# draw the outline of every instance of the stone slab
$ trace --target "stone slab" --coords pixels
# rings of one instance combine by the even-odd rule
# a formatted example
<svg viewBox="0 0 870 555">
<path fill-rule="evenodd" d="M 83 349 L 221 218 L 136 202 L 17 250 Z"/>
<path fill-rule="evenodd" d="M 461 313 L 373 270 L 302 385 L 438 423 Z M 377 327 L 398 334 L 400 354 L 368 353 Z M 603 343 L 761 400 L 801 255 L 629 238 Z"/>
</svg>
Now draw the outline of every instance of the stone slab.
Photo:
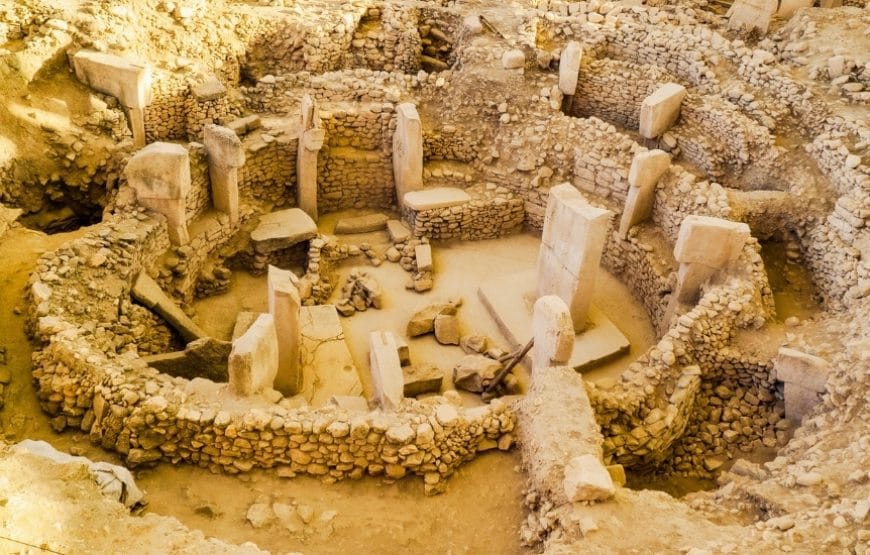
<svg viewBox="0 0 870 555">
<path fill-rule="evenodd" d="M 262 253 L 267 253 L 292 246 L 306 240 L 313 239 L 317 234 L 317 225 L 311 217 L 298 207 L 265 214 L 260 217 L 259 225 L 251 232 L 251 239 L 254 244 L 255 250 Z"/>
<path fill-rule="evenodd" d="M 278 342 L 274 324 L 274 318 L 269 314 L 260 314 L 257 319 L 242 336 L 233 341 L 228 363 L 228 373 L 229 391 L 236 395 L 244 397 L 255 395 L 270 390 L 278 370 Z"/>
<path fill-rule="evenodd" d="M 341 219 L 337 221 L 334 231 L 335 234 L 351 234 L 372 232 L 382 230 L 386 228 L 389 217 L 383 214 L 377 213 L 354 217 Z"/>
<path fill-rule="evenodd" d="M 81 50 L 71 57 L 75 73 L 78 80 L 99 91 L 117 97 L 125 107 L 140 109 L 145 108 L 151 101 L 151 86 L 152 74 L 151 67 L 147 64 L 139 61 L 126 59 L 113 55 L 95 51 Z"/>
<path fill-rule="evenodd" d="M 404 377 L 398 354 L 398 348 L 393 333 L 378 330 L 370 333 L 370 369 L 375 401 L 381 409 L 394 410 L 399 406 L 404 396 Z"/>
<path fill-rule="evenodd" d="M 717 269 L 736 259 L 742 251 L 743 247 L 750 236 L 750 229 L 747 224 L 713 217 L 696 215 L 690 215 L 685 217 L 681 223 L 674 249 L 674 258 L 682 264 L 696 263 Z"/>
<path fill-rule="evenodd" d="M 393 243 L 399 243 L 407 241 L 411 236 L 411 232 L 408 226 L 403 221 L 392 219 L 387 221 L 387 230 Z"/>
<path fill-rule="evenodd" d="M 670 128 L 678 119 L 680 114 L 681 104 L 687 93 L 685 87 L 676 83 L 665 83 L 642 101 L 640 114 L 639 129 L 640 136 L 650 139 L 658 137 Z"/>
<path fill-rule="evenodd" d="M 232 347 L 231 343 L 212 338 L 204 338 L 190 342 L 183 351 L 178 351 L 141 357 L 146 364 L 164 373 L 174 376 L 189 379 L 200 377 L 209 379 L 216 382 L 227 382 L 227 372 L 228 358 Z"/>
<path fill-rule="evenodd" d="M 826 392 L 826 384 L 830 370 L 828 362 L 824 359 L 798 350 L 785 347 L 781 347 L 775 360 L 774 369 L 777 380 L 787 383 L 795 384 L 818 393 Z"/>
<path fill-rule="evenodd" d="M 464 204 L 471 201 L 471 196 L 465 191 L 459 188 L 447 187 L 437 187 L 416 191 L 412 191 L 405 194 L 403 200 L 405 207 L 412 210 L 419 211 L 450 207 Z"/>
<path fill-rule="evenodd" d="M 131 293 L 132 297 L 140 303 L 158 314 L 180 334 L 184 340 L 188 342 L 207 337 L 207 333 L 188 317 L 149 275 L 143 271 L 139 275 L 134 283 Z"/>
<path fill-rule="evenodd" d="M 537 280 L 536 270 L 528 271 L 494 278 L 481 284 L 478 290 L 479 296 L 505 336 L 514 348 L 519 348 L 525 345 L 532 336 L 532 311 L 536 300 Z M 613 322 L 597 308 L 593 302 L 588 313 L 586 329 L 575 337 L 572 355 L 567 365 L 581 372 L 590 370 L 624 354 L 629 350 L 629 341 Z M 531 360 L 528 355 L 524 363 L 531 364 Z M 534 355 L 534 348 L 529 354 Z"/>
<path fill-rule="evenodd" d="M 332 397 L 361 396 L 363 392 L 362 384 L 345 339 L 338 313 L 334 305 L 318 305 L 316 306 L 303 306 L 300 310 L 300 353 L 302 361 L 303 386 L 301 394 L 311 407 L 324 406 Z"/>
</svg>

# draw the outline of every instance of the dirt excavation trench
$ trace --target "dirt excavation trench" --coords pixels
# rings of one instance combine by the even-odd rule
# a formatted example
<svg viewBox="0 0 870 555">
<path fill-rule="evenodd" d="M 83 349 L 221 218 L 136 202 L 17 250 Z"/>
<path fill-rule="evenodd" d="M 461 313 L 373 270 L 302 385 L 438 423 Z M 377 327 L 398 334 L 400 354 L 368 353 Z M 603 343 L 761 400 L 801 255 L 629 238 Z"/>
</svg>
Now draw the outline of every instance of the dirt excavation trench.
<svg viewBox="0 0 870 555">
<path fill-rule="evenodd" d="M 763 2 L 548 0 L 0 0 L 0 553 L 389 554 L 870 554 L 870 5 L 867 0 Z"/>
</svg>

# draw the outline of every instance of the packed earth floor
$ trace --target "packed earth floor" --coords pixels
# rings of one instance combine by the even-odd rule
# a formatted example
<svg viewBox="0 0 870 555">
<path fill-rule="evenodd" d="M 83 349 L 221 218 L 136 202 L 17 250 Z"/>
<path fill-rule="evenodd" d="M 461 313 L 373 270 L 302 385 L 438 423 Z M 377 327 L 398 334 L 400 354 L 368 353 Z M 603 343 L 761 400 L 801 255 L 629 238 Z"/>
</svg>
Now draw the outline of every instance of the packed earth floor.
<svg viewBox="0 0 870 555">
<path fill-rule="evenodd" d="M 0 553 L 676 553 L 681 554 L 870 553 L 870 7 L 866 0 L 623 0 L 0 0 Z"/>
</svg>

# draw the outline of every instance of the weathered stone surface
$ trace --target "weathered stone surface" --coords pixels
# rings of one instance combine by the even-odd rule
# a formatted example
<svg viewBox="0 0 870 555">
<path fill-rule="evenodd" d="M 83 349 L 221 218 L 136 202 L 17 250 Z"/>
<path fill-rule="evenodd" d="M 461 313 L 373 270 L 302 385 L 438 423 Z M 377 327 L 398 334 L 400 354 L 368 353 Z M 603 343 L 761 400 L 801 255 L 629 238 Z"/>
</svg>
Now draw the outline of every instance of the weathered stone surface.
<svg viewBox="0 0 870 555">
<path fill-rule="evenodd" d="M 524 67 L 525 61 L 525 55 L 522 50 L 516 49 L 507 50 L 502 56 L 501 60 L 503 69 L 519 69 Z"/>
<path fill-rule="evenodd" d="M 417 191 L 409 192 L 404 195 L 404 205 L 409 209 L 417 211 L 434 210 L 434 209 L 451 207 L 461 205 L 471 201 L 471 196 L 465 191 L 461 189 L 449 187 L 435 187 Z"/>
<path fill-rule="evenodd" d="M 157 313 L 179 332 L 186 341 L 192 341 L 206 337 L 206 333 L 181 310 L 163 291 L 160 287 L 145 271 L 139 273 L 131 291 L 132 297 L 143 305 Z"/>
<path fill-rule="evenodd" d="M 750 230 L 748 224 L 708 216 L 690 215 L 684 218 L 681 224 L 674 250 L 674 257 L 681 263 L 699 263 L 712 268 L 720 268 L 738 257 L 750 235 Z"/>
<path fill-rule="evenodd" d="M 226 382 L 228 358 L 232 347 L 230 342 L 207 337 L 194 340 L 187 344 L 185 350 L 142 357 L 142 360 L 152 367 L 166 374 L 191 379 L 198 377 L 206 378 L 216 382 Z"/>
<path fill-rule="evenodd" d="M 390 238 L 393 243 L 401 243 L 407 241 L 411 236 L 411 231 L 405 223 L 399 220 L 389 219 L 386 224 Z"/>
<path fill-rule="evenodd" d="M 278 339 L 279 367 L 274 382 L 274 388 L 284 394 L 290 396 L 300 392 L 303 383 L 303 379 L 300 358 L 300 317 L 301 300 L 297 285 L 299 280 L 292 271 L 278 268 L 270 265 L 268 269 L 267 280 L 268 302 L 269 312 L 274 318 L 276 331 Z"/>
<path fill-rule="evenodd" d="M 143 109 L 151 103 L 151 65 L 134 60 L 130 60 L 106 53 L 87 50 L 81 50 L 72 56 L 72 61 L 76 76 L 80 81 L 99 91 L 117 97 L 125 107 Z"/>
<path fill-rule="evenodd" d="M 641 136 L 651 139 L 658 137 L 670 128 L 678 120 L 682 102 L 687 93 L 685 87 L 676 83 L 666 83 L 644 99 L 641 105 L 639 129 Z"/>
<path fill-rule="evenodd" d="M 386 215 L 378 213 L 348 218 L 339 219 L 333 231 L 337 234 L 349 234 L 364 233 L 383 230 L 386 226 L 389 219 Z"/>
<path fill-rule="evenodd" d="M 404 397 L 414 397 L 426 393 L 439 393 L 443 382 L 443 372 L 437 367 L 430 365 L 415 365 L 403 367 L 404 383 Z"/>
<path fill-rule="evenodd" d="M 783 382 L 795 384 L 818 393 L 824 393 L 830 369 L 829 363 L 822 358 L 787 347 L 781 347 L 775 360 L 774 368 L 776 379 Z"/>
<path fill-rule="evenodd" d="M 410 337 L 414 337 L 427 334 L 434 331 L 434 319 L 439 315 L 455 315 L 457 311 L 456 305 L 449 303 L 439 303 L 430 305 L 414 314 L 407 325 L 406 334 Z"/>
<path fill-rule="evenodd" d="M 535 303 L 533 311 L 533 321 L 534 343 L 532 359 L 533 372 L 537 367 L 556 365 L 565 365 L 570 361 L 574 346 L 575 336 L 573 324 L 569 310 L 562 299 L 554 295 L 540 297 Z"/>
<path fill-rule="evenodd" d="M 480 355 L 469 355 L 464 357 L 458 362 L 453 371 L 453 381 L 456 388 L 475 393 L 481 393 L 486 386 L 495 376 L 504 365 L 488 357 Z"/>
<path fill-rule="evenodd" d="M 272 387 L 276 375 L 278 371 L 279 358 L 278 351 L 278 342 L 274 319 L 271 314 L 261 314 L 245 333 L 232 343 L 232 350 L 229 357 L 229 390 L 238 396 L 246 396 L 258 394 Z"/>
<path fill-rule="evenodd" d="M 584 454 L 571 459 L 566 466 L 564 481 L 565 494 L 571 502 L 605 500 L 614 494 L 615 488 L 609 473 L 598 458 L 590 454 Z"/>
<path fill-rule="evenodd" d="M 375 400 L 380 407 L 386 409 L 394 409 L 399 406 L 404 395 L 404 377 L 398 354 L 396 342 L 392 333 L 380 331 L 370 333 L 370 368 Z"/>
<path fill-rule="evenodd" d="M 256 250 L 261 253 L 267 253 L 292 246 L 298 243 L 314 238 L 317 234 L 317 226 L 313 219 L 299 208 L 292 208 L 266 214 L 260 217 L 259 225 L 251 232 L 251 239 Z"/>
<path fill-rule="evenodd" d="M 417 270 L 422 272 L 427 271 L 431 271 L 433 268 L 432 249 L 430 244 L 426 243 L 426 244 L 417 245 L 415 248 L 415 255 Z"/>
<path fill-rule="evenodd" d="M 444 345 L 459 345 L 460 336 L 459 321 L 455 315 L 440 314 L 433 319 L 435 337 L 438 342 Z"/>
</svg>

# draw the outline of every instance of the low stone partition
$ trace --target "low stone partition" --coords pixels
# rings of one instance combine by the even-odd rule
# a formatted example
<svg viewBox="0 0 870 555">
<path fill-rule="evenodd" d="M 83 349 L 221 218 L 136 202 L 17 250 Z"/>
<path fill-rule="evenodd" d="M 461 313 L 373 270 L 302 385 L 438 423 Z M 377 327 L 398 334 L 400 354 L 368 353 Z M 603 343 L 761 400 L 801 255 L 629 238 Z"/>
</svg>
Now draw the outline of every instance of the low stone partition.
<svg viewBox="0 0 870 555">
<path fill-rule="evenodd" d="M 431 208 L 417 208 L 406 205 L 403 211 L 404 219 L 408 221 L 415 236 L 441 240 L 446 239 L 478 240 L 496 238 L 517 232 L 523 224 L 524 216 L 524 202 L 506 188 L 489 184 L 475 186 L 465 190 L 469 198 L 447 206 Z"/>
<path fill-rule="evenodd" d="M 373 475 L 396 479 L 409 474 L 424 475 L 427 493 L 442 491 L 447 476 L 482 449 L 511 447 L 516 416 L 508 403 L 497 401 L 479 408 L 461 408 L 442 397 L 405 401 L 393 412 L 348 411 L 331 406 L 316 408 L 293 408 L 271 393 L 242 402 L 226 392 L 225 386 L 203 379 L 188 380 L 169 376 L 147 366 L 137 353 L 132 337 L 116 337 L 113 349 L 107 349 L 103 340 L 118 320 L 117 299 L 128 296 L 132 279 L 168 246 L 166 224 L 140 210 L 112 217 L 63 249 L 64 259 L 56 253 L 45 255 L 32 279 L 29 328 L 43 346 L 34 356 L 34 374 L 42 407 L 52 416 L 52 426 L 59 431 L 72 428 L 88 432 L 93 442 L 123 455 L 130 466 L 160 461 L 191 464 L 232 473 L 258 468 L 277 468 L 283 477 L 306 473 L 329 481 Z M 111 253 L 105 267 L 78 263 L 104 247 Z M 87 289 L 99 276 L 105 292 L 95 294 Z"/>
</svg>

